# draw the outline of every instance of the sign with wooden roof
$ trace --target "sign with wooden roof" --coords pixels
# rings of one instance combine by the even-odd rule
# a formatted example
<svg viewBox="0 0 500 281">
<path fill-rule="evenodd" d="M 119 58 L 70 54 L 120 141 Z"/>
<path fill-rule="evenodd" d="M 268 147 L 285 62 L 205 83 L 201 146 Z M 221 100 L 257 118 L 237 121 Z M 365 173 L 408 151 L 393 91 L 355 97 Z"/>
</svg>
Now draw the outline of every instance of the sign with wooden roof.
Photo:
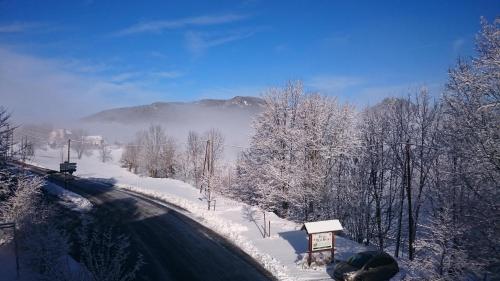
<svg viewBox="0 0 500 281">
<path fill-rule="evenodd" d="M 339 220 L 331 220 L 312 222 L 305 223 L 300 230 L 306 230 L 309 238 L 308 241 L 308 264 L 311 265 L 311 257 L 313 252 L 327 251 L 331 251 L 331 259 L 333 262 L 335 247 L 335 237 L 334 233 L 343 230 L 343 228 Z"/>
<path fill-rule="evenodd" d="M 302 226 L 301 230 L 306 230 L 307 234 L 311 234 L 327 232 L 334 232 L 343 230 L 343 228 L 339 220 L 333 219 L 335 220 L 331 220 L 312 222 L 304 223 L 303 228 Z"/>
</svg>

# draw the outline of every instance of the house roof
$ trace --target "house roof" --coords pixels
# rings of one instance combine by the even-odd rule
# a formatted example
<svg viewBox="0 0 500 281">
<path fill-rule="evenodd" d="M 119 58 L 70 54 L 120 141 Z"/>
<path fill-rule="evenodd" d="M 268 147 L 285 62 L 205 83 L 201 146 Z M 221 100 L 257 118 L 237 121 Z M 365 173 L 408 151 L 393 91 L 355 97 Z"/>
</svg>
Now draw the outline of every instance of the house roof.
<svg viewBox="0 0 500 281">
<path fill-rule="evenodd" d="M 338 231 L 343 230 L 343 228 L 339 220 L 335 219 L 334 220 L 330 220 L 313 222 L 304 223 L 303 228 L 302 226 L 301 231 L 305 229 L 308 234 L 320 233 L 325 232 Z"/>
</svg>

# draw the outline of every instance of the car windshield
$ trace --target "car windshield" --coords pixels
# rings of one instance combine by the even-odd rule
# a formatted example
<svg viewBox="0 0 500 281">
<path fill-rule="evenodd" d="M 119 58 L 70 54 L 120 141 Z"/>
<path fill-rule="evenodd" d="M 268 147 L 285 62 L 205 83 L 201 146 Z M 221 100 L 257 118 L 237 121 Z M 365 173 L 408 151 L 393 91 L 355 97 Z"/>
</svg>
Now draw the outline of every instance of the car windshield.
<svg viewBox="0 0 500 281">
<path fill-rule="evenodd" d="M 360 253 L 361 254 L 357 254 L 348 259 L 347 263 L 352 266 L 357 268 L 361 268 L 362 267 L 369 261 L 372 256 L 368 254 Z"/>
</svg>

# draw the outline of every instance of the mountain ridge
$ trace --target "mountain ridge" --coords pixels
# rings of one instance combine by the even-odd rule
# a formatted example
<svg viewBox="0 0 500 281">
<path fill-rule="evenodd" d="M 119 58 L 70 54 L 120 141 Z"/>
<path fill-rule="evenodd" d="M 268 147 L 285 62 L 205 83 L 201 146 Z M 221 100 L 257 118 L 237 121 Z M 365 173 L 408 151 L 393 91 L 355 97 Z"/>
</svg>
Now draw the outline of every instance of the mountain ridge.
<svg viewBox="0 0 500 281">
<path fill-rule="evenodd" d="M 236 96 L 229 99 L 204 99 L 188 102 L 154 102 L 150 104 L 125 107 L 107 109 L 81 118 L 82 122 L 103 122 L 108 123 L 112 122 L 121 123 L 126 123 L 130 122 L 134 123 L 151 122 L 157 121 L 166 122 L 183 121 L 181 120 L 203 118 L 209 116 L 214 117 L 217 119 L 223 118 L 227 115 L 253 115 L 259 113 L 265 105 L 265 101 L 259 97 L 241 96 Z M 186 114 L 193 118 L 187 118 Z"/>
</svg>

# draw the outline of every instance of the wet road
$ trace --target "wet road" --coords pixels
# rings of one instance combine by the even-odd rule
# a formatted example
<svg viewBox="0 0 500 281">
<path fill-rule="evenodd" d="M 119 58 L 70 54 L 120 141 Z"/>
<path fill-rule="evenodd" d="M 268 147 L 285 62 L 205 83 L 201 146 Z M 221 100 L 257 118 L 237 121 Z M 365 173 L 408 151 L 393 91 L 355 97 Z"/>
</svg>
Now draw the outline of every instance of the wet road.
<svg viewBox="0 0 500 281">
<path fill-rule="evenodd" d="M 141 269 L 137 276 L 137 280 L 275 280 L 272 275 L 249 256 L 224 238 L 179 212 L 141 195 L 116 189 L 110 184 L 93 181 L 74 177 L 67 185 L 68 189 L 89 199 L 98 210 L 97 215 L 111 224 L 119 224 L 121 231 L 129 235 L 133 252 L 141 252 L 146 263 Z M 58 174 L 49 174 L 47 179 L 64 187 L 62 176 Z M 30 168 L 33 172 L 46 174 L 48 170 L 36 168 Z"/>
</svg>

